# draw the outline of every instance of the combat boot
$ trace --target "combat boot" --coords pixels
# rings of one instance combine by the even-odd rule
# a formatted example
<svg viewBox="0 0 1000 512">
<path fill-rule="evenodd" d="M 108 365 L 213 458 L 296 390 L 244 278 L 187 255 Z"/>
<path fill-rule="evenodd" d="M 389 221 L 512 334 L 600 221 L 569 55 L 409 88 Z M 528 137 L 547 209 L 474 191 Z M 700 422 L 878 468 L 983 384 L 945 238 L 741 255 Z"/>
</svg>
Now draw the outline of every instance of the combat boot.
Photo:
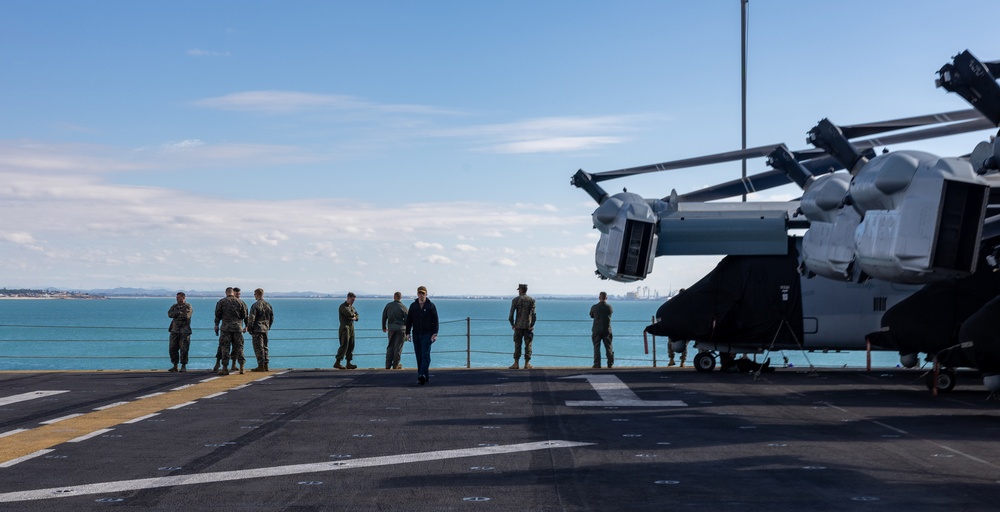
<svg viewBox="0 0 1000 512">
<path fill-rule="evenodd" d="M 668 363 L 668 366 L 675 366 L 676 364 L 673 356 L 671 356 Z"/>
<path fill-rule="evenodd" d="M 222 376 L 230 375 L 229 374 L 229 372 L 227 368 L 225 367 L 223 367 L 218 370 L 217 375 Z"/>
<path fill-rule="evenodd" d="M 178 368 L 176 364 L 174 364 L 174 365 L 166 371 L 171 372 L 177 372 L 178 370 Z"/>
<path fill-rule="evenodd" d="M 685 357 L 682 356 L 680 360 L 680 367 L 685 367 Z"/>
<path fill-rule="evenodd" d="M 216 359 L 215 365 L 212 370 L 213 373 L 217 373 L 219 371 L 220 365 L 220 359 Z"/>
<path fill-rule="evenodd" d="M 240 362 L 242 363 L 239 363 L 239 374 L 244 374 L 244 363 Z"/>
<path fill-rule="evenodd" d="M 237 369 L 237 362 L 235 361 L 233 361 L 232 366 L 230 370 L 231 371 L 236 371 Z"/>
<path fill-rule="evenodd" d="M 182 372 L 186 372 L 186 364 L 182 364 L 179 371 Z"/>
<path fill-rule="evenodd" d="M 508 368 L 510 369 L 519 369 L 519 363 L 516 359 L 513 364 Z"/>
<path fill-rule="evenodd" d="M 262 371 L 267 372 L 269 371 L 268 363 L 266 362 L 263 364 Z"/>
<path fill-rule="evenodd" d="M 340 369 L 344 369 L 346 368 L 342 365 L 341 360 L 338 359 L 333 366 L 333 368 Z"/>
<path fill-rule="evenodd" d="M 349 370 L 358 368 L 357 367 L 357 366 L 348 361 L 346 367 L 346 369 L 350 369 Z"/>
<path fill-rule="evenodd" d="M 523 367 L 523 369 L 532 369 L 533 367 L 530 363 L 526 361 Z"/>
</svg>

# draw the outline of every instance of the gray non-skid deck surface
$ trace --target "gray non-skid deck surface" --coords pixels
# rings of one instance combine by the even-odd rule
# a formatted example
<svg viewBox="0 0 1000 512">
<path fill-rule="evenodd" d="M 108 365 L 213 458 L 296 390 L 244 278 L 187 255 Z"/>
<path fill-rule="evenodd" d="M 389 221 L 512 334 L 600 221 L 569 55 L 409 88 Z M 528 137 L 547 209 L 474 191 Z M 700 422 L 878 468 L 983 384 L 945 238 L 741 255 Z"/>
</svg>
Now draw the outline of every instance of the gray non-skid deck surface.
<svg viewBox="0 0 1000 512">
<path fill-rule="evenodd" d="M 986 400 L 986 392 L 973 376 L 963 376 L 955 392 L 932 398 L 913 372 L 825 371 L 813 376 L 787 369 L 764 375 L 755 383 L 749 375 L 654 369 L 434 370 L 430 385 L 418 386 L 411 370 L 292 371 L 152 416 L 80 442 L 59 444 L 49 453 L 0 469 L 0 510 L 493 510 L 814 510 L 996 510 L 1000 502 L 1000 403 Z M 0 406 L 0 432 L 34 428 L 44 421 L 205 380 L 209 373 L 104 372 L 100 373 L 0 373 L 0 398 L 43 389 L 71 392 Z M 28 495 L 42 499 L 17 501 Z"/>
</svg>

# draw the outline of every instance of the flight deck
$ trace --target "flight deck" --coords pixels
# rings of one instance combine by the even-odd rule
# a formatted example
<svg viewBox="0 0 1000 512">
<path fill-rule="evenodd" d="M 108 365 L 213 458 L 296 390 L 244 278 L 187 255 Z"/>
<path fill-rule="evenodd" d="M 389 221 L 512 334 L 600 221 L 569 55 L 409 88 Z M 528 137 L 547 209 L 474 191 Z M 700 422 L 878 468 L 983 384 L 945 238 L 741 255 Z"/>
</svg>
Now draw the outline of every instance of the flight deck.
<svg viewBox="0 0 1000 512">
<path fill-rule="evenodd" d="M 0 511 L 83 510 L 440 510 L 541 511 L 722 509 L 817 510 L 995 510 L 1000 487 L 1000 406 L 972 376 L 965 376 L 953 392 L 932 397 L 917 371 L 830 370 L 811 372 L 781 369 L 771 374 L 699 373 L 689 369 L 557 369 L 526 370 L 432 370 L 430 383 L 418 386 L 412 370 L 293 370 L 218 377 L 203 369 L 186 372 L 0 372 Z"/>
</svg>

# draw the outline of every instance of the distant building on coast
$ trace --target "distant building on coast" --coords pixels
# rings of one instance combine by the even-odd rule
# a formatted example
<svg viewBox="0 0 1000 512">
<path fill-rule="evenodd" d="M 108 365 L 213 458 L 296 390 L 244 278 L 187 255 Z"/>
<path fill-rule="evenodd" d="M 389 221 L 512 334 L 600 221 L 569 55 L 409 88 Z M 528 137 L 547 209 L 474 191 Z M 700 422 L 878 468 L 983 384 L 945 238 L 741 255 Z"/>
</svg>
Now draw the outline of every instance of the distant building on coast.
<svg viewBox="0 0 1000 512">
<path fill-rule="evenodd" d="M 626 292 L 624 299 L 627 300 L 656 300 L 660 299 L 660 295 L 658 291 L 659 290 L 651 289 L 647 286 L 638 286 L 635 291 Z"/>
</svg>

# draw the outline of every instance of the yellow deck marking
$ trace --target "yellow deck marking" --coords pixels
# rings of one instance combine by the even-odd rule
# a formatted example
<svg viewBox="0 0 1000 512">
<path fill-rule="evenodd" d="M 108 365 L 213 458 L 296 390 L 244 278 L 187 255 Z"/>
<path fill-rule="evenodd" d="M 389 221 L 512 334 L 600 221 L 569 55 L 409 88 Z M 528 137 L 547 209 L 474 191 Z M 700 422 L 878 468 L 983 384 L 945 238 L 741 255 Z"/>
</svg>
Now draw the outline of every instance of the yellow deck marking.
<svg viewBox="0 0 1000 512">
<path fill-rule="evenodd" d="M 187 403 L 270 377 L 248 372 L 242 376 L 237 373 L 204 381 L 169 392 L 98 410 L 50 424 L 0 437 L 0 465 L 5 463 L 86 435 L 140 418 L 182 404 Z"/>
</svg>

